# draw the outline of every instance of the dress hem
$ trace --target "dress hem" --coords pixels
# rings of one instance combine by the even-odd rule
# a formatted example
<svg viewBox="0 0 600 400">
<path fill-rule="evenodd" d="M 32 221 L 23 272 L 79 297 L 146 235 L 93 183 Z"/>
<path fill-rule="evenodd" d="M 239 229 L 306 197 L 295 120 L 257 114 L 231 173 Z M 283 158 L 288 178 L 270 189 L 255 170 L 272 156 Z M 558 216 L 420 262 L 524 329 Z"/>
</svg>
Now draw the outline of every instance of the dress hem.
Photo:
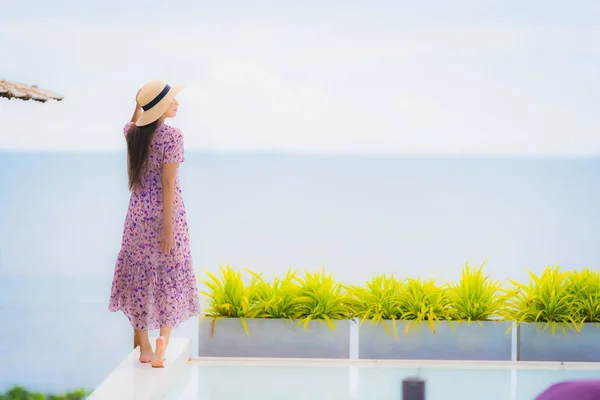
<svg viewBox="0 0 600 400">
<path fill-rule="evenodd" d="M 109 312 L 117 312 L 122 311 L 123 313 L 128 319 L 131 325 L 134 329 L 142 331 L 157 330 L 163 327 L 170 327 L 174 329 L 178 328 L 182 323 L 187 321 L 195 317 L 199 318 L 202 314 L 200 310 L 189 311 L 183 314 L 182 314 L 181 318 L 178 318 L 178 323 L 170 325 L 166 322 L 157 324 L 156 323 L 150 324 L 143 329 L 136 328 L 135 326 L 134 319 L 129 316 L 123 308 L 117 307 L 109 307 Z"/>
</svg>

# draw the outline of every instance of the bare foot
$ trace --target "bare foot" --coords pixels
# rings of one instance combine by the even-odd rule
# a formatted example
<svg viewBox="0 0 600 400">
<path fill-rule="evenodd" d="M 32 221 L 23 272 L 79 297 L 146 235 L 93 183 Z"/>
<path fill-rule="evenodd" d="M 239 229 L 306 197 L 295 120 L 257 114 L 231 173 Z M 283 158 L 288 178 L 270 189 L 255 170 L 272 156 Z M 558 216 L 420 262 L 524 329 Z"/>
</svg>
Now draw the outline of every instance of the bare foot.
<svg viewBox="0 0 600 400">
<path fill-rule="evenodd" d="M 142 363 L 147 363 L 151 361 L 154 354 L 151 346 L 148 346 L 148 348 L 141 348 L 140 353 L 139 361 Z"/>
<path fill-rule="evenodd" d="M 165 337 L 162 336 L 157 338 L 156 343 L 156 350 L 151 360 L 151 364 L 153 368 L 164 368 L 164 356 L 166 349 L 166 342 Z"/>
</svg>

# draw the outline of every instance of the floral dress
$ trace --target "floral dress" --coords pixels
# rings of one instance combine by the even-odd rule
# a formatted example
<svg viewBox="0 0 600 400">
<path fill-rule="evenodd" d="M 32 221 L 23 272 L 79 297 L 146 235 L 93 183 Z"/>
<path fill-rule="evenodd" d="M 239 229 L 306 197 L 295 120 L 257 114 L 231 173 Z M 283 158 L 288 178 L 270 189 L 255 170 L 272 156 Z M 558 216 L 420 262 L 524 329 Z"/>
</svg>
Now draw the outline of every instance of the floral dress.
<svg viewBox="0 0 600 400">
<path fill-rule="evenodd" d="M 138 330 L 158 329 L 165 326 L 175 328 L 182 322 L 192 317 L 201 315 L 196 282 L 191 255 L 187 219 L 178 176 L 175 182 L 173 214 L 173 229 L 175 241 L 175 247 L 168 256 L 161 252 L 161 238 L 163 226 L 162 185 L 162 166 L 167 163 L 184 161 L 183 135 L 179 129 L 166 125 L 161 125 L 154 134 L 151 143 L 146 166 L 142 172 L 142 184 L 132 191 L 124 227 L 121 247 L 116 263 L 109 304 L 109 311 L 123 311 L 134 328 Z M 124 131 L 126 136 L 133 123 L 125 125 Z"/>
</svg>

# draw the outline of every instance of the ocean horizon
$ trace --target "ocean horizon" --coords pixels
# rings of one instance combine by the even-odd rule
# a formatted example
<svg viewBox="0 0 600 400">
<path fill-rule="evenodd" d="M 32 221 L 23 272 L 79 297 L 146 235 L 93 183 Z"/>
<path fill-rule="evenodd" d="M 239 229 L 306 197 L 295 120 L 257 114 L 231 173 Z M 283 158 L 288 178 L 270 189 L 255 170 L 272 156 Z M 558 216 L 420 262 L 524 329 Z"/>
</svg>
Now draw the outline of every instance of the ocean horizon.
<svg viewBox="0 0 600 400">
<path fill-rule="evenodd" d="M 195 270 L 200 277 L 205 269 L 215 272 L 220 264 L 266 272 L 266 276 L 285 273 L 289 268 L 315 271 L 323 266 L 340 281 L 360 284 L 375 274 L 394 273 L 398 276 L 433 277 L 442 281 L 456 280 L 466 262 L 477 266 L 486 261 L 485 270 L 498 279 L 528 279 L 527 268 L 538 274 L 549 264 L 568 268 L 598 268 L 600 253 L 596 238 L 600 235 L 600 157 L 406 156 L 212 153 L 189 150 L 179 172 L 187 211 Z M 16 384 L 37 390 L 60 392 L 83 386 L 93 390 L 132 348 L 131 326 L 122 314 L 108 312 L 108 296 L 128 202 L 125 153 L 19 152 L 0 152 L 0 240 L 0 319 L 7 327 L 0 335 L 0 356 L 9 361 L 0 365 L 0 392 Z M 176 334 L 194 338 L 197 324 L 191 319 Z"/>
</svg>

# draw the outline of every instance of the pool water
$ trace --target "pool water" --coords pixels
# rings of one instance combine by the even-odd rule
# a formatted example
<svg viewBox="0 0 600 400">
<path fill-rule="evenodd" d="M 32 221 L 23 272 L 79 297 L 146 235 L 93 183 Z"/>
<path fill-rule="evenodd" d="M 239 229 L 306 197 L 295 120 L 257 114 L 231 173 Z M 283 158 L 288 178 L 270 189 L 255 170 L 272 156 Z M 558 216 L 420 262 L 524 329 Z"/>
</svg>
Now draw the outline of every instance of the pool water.
<svg viewBox="0 0 600 400">
<path fill-rule="evenodd" d="M 552 368 L 536 366 L 487 366 L 479 364 L 428 364 L 421 368 L 415 364 L 365 364 L 353 365 L 314 363 L 283 364 L 279 363 L 213 363 L 195 360 L 178 379 L 168 399 L 173 400 L 337 400 L 345 399 L 360 400 L 401 400 L 401 387 L 403 378 L 417 376 L 426 381 L 426 400 L 532 400 L 553 382 L 577 379 L 600 379 L 600 366 L 570 368 L 557 365 Z"/>
</svg>

